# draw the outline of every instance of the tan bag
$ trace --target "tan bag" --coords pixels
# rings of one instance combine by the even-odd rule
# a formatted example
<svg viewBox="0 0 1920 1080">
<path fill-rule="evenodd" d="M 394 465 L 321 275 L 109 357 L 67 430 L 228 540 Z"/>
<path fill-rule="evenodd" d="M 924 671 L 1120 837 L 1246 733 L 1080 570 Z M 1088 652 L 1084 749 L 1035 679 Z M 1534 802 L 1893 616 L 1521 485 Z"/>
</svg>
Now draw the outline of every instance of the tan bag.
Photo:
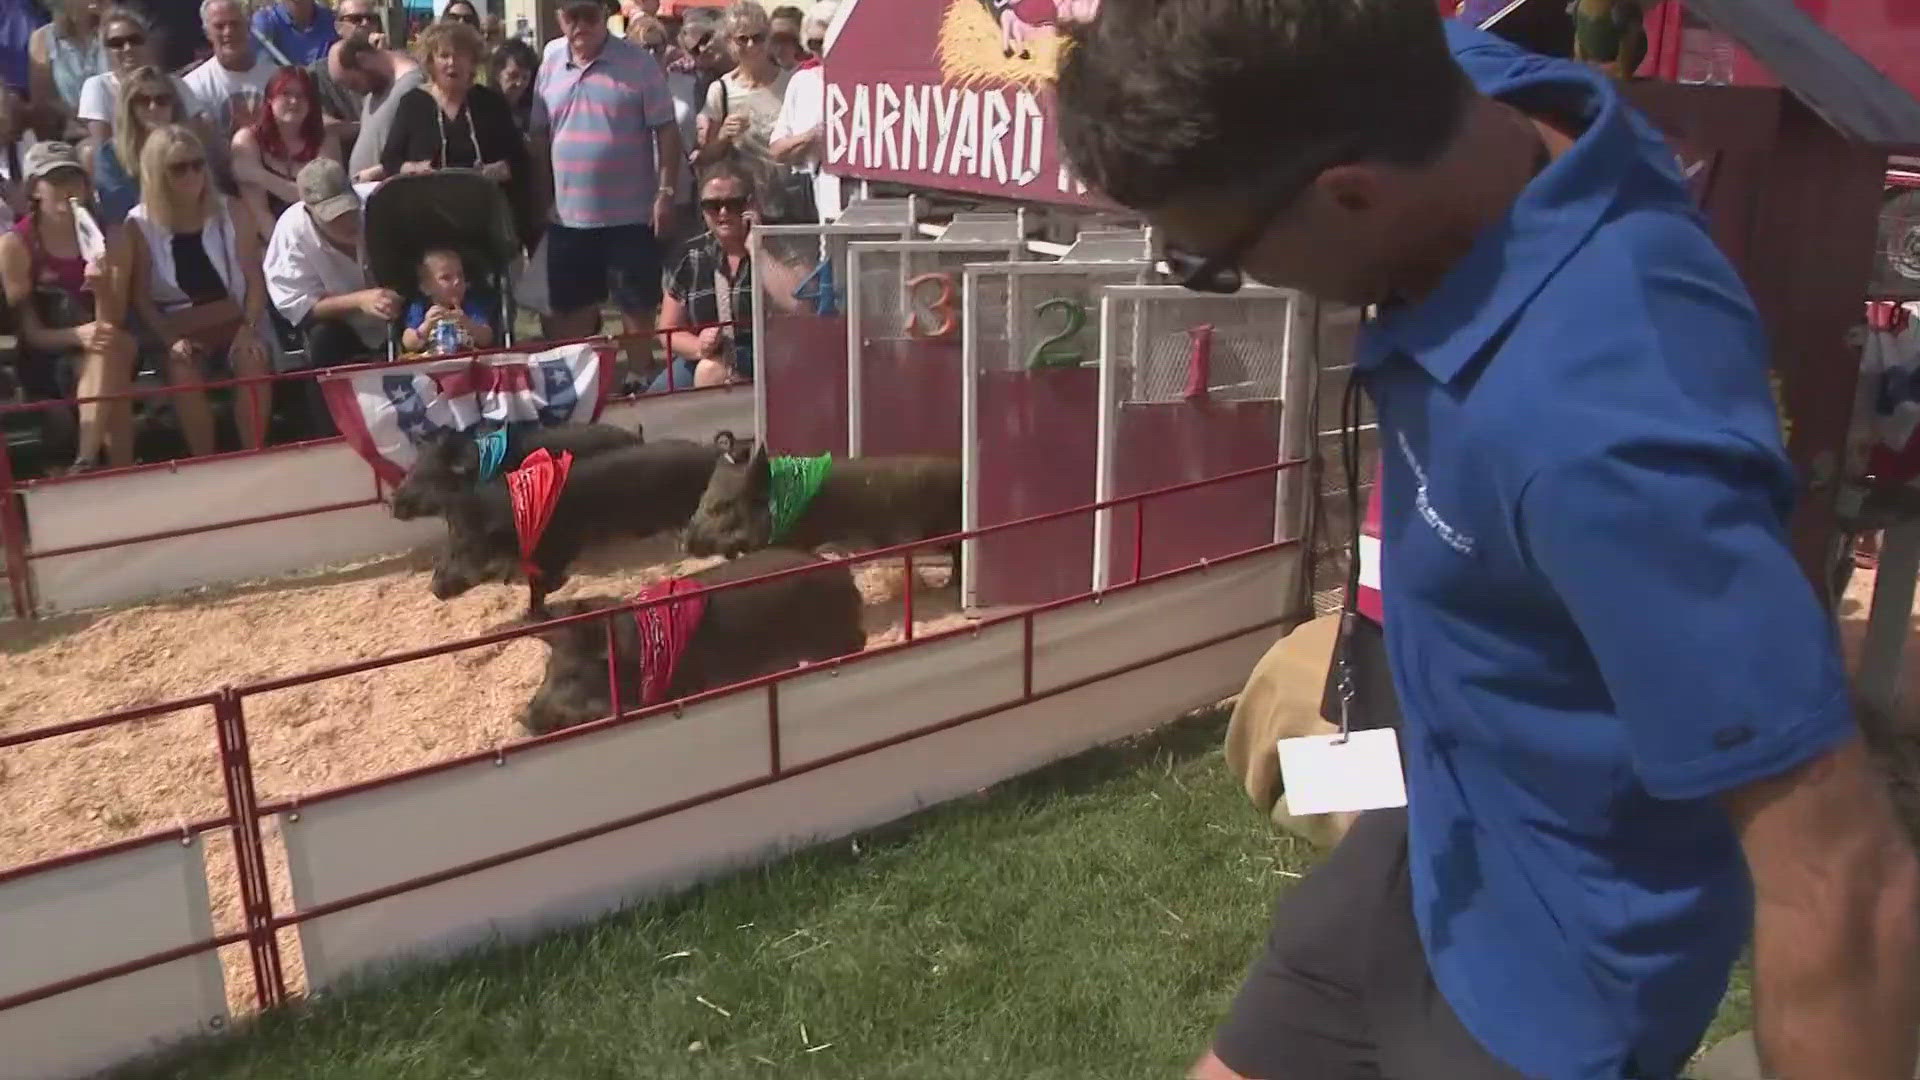
<svg viewBox="0 0 1920 1080">
<path fill-rule="evenodd" d="M 1339 729 L 1321 716 L 1322 699 L 1342 620 L 1336 613 L 1304 623 L 1273 645 L 1255 666 L 1233 710 L 1224 745 L 1227 763 L 1258 810 L 1269 815 L 1275 826 L 1329 849 L 1338 843 L 1358 814 L 1342 813 L 1296 817 L 1287 812 L 1279 773 L 1277 743 L 1282 738 L 1335 733 Z"/>
</svg>

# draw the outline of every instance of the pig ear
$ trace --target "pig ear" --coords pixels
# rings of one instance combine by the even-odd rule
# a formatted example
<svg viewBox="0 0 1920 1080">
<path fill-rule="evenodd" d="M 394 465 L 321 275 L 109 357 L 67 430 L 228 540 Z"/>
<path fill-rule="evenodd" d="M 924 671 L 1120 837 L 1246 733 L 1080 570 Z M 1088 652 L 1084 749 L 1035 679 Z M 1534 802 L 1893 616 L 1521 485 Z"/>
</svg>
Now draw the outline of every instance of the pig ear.
<svg viewBox="0 0 1920 1080">
<path fill-rule="evenodd" d="M 770 463 L 764 447 L 756 445 L 747 464 L 749 484 L 757 491 L 763 491 L 769 489 L 771 485 Z"/>
</svg>

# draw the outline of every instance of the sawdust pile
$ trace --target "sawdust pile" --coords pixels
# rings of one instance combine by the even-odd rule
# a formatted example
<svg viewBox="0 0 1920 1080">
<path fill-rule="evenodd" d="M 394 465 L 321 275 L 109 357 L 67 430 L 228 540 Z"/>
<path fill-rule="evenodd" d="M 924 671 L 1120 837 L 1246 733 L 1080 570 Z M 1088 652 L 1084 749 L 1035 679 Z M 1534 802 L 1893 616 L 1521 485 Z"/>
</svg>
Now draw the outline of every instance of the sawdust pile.
<svg viewBox="0 0 1920 1080">
<path fill-rule="evenodd" d="M 220 689 L 479 636 L 517 624 L 525 605 L 523 586 L 485 585 L 444 604 L 430 596 L 426 557 L 414 555 L 294 582 L 269 583 L 30 624 L 0 624 L 0 734 L 215 692 Z M 245 705 L 252 761 L 261 802 L 304 795 L 483 750 L 523 736 L 513 719 L 541 680 L 548 649 L 536 639 L 517 640 L 246 698 Z M 0 750 L 0 869 L 222 815 L 226 810 L 210 706 Z M 654 542 L 613 549 L 582 559 L 559 596 L 628 595 L 665 573 L 699 570 L 718 560 L 672 561 L 671 547 Z M 904 575 L 895 563 L 861 566 L 855 576 L 867 601 L 871 645 L 900 640 Z M 228 835 L 217 829 L 202 836 L 220 933 L 240 927 L 237 881 Z M 928 632 L 961 623 L 943 566 L 922 568 L 914 597 L 917 628 Z M 225 949 L 230 999 L 238 1011 L 253 1007 L 244 947 Z M 277 836 L 267 836 L 276 912 L 292 911 L 292 900 Z M 305 985 L 290 931 L 281 943 L 294 987 Z"/>
</svg>

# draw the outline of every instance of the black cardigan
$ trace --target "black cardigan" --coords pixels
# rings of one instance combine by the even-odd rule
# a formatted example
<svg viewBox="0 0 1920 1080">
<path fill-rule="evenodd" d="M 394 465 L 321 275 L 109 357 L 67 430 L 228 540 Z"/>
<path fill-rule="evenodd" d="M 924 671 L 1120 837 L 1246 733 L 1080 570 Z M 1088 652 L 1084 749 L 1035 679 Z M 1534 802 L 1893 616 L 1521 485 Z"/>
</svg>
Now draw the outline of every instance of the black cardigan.
<svg viewBox="0 0 1920 1080">
<path fill-rule="evenodd" d="M 511 107 L 502 95 L 488 86 L 472 85 L 460 114 L 442 123 L 439 103 L 424 86 L 410 90 L 399 100 L 380 160 L 388 175 L 397 175 L 405 162 L 431 161 L 435 168 L 450 167 L 478 168 L 482 164 L 506 161 L 512 174 L 504 186 L 523 240 L 531 234 L 533 221 L 531 162 L 525 141 L 513 119 Z M 480 153 L 477 161 L 474 154 L 476 142 Z"/>
</svg>

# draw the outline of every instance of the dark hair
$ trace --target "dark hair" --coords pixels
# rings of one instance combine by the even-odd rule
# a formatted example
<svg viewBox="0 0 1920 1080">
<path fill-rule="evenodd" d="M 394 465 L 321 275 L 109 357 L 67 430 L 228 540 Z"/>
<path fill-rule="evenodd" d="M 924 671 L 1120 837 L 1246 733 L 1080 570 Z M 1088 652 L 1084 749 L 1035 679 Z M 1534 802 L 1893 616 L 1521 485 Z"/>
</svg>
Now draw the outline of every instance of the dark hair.
<svg viewBox="0 0 1920 1080">
<path fill-rule="evenodd" d="M 353 35 L 339 40 L 339 59 L 343 68 L 358 69 L 360 62 L 380 51 L 365 36 Z"/>
<path fill-rule="evenodd" d="M 1225 187 L 1326 154 L 1419 166 L 1436 158 L 1453 137 L 1470 97 L 1470 83 L 1454 62 L 1433 0 L 1105 0 L 1092 21 L 1069 25 L 1057 86 L 1060 140 L 1081 181 L 1134 208 L 1156 208 L 1187 192 Z"/>
<path fill-rule="evenodd" d="M 782 5 L 772 9 L 769 15 L 769 20 L 790 19 L 796 23 L 803 23 L 805 16 L 800 8 L 790 5 Z"/>
<path fill-rule="evenodd" d="M 706 166 L 699 174 L 695 190 L 696 196 L 710 182 L 717 179 L 729 179 L 737 181 L 741 186 L 746 197 L 750 200 L 754 199 L 756 186 L 749 170 L 731 159 L 723 158 Z"/>
<path fill-rule="evenodd" d="M 539 57 L 527 43 L 517 38 L 509 38 L 494 49 L 488 60 L 488 68 L 491 78 L 497 83 L 499 75 L 509 63 L 516 63 L 531 74 L 537 74 L 540 62 Z"/>
</svg>

